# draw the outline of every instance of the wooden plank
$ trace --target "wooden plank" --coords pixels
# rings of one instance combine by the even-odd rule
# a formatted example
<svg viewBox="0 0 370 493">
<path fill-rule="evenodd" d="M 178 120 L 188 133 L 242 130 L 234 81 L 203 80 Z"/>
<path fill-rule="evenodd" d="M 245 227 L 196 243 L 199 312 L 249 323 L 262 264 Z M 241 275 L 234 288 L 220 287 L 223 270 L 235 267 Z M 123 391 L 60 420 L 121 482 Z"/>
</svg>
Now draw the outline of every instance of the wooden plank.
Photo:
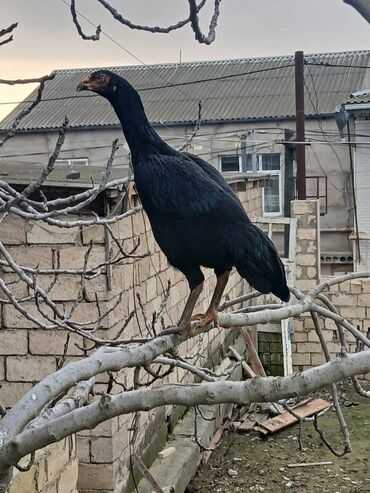
<svg viewBox="0 0 370 493">
<path fill-rule="evenodd" d="M 207 463 L 212 453 L 218 446 L 224 431 L 226 427 L 226 422 L 220 426 L 216 431 L 211 440 L 208 447 L 208 450 L 204 451 L 203 455 L 202 456 L 202 463 L 205 464 Z"/>
<path fill-rule="evenodd" d="M 255 372 L 252 369 L 245 361 L 239 353 L 231 346 L 228 347 L 229 351 L 231 351 L 239 362 L 240 362 L 242 367 L 246 372 L 248 376 L 252 378 L 257 376 Z"/>
<path fill-rule="evenodd" d="M 251 360 L 253 371 L 254 369 L 255 373 L 261 376 L 266 376 L 266 373 L 256 350 L 251 337 L 247 329 L 240 328 L 240 333 L 242 336 L 246 345 L 246 346 L 249 350 L 249 355 Z"/>
<path fill-rule="evenodd" d="M 324 462 L 318 462 L 304 463 L 288 464 L 289 469 L 290 468 L 305 467 L 311 467 L 327 465 L 331 465 L 334 463 L 331 461 L 328 461 Z"/>
<path fill-rule="evenodd" d="M 167 457 L 176 451 L 176 448 L 174 447 L 169 447 L 159 452 L 158 455 L 159 458 L 165 458 Z"/>
<path fill-rule="evenodd" d="M 137 454 L 134 450 L 132 453 L 132 459 L 135 464 L 143 476 L 154 489 L 154 493 L 164 493 L 164 491 L 146 466 L 142 460 Z"/>
<path fill-rule="evenodd" d="M 264 434 L 270 433 L 274 433 L 299 421 L 298 419 L 288 412 L 285 413 L 270 419 L 260 424 L 259 430 Z M 307 417 L 317 413 L 326 409 L 332 404 L 322 399 L 316 399 L 303 405 L 300 405 L 294 408 L 294 412 L 301 417 Z"/>
<path fill-rule="evenodd" d="M 239 431 L 249 431 L 255 427 L 256 426 L 267 420 L 267 415 L 263 413 L 252 413 L 244 419 L 240 425 L 237 429 Z"/>
</svg>

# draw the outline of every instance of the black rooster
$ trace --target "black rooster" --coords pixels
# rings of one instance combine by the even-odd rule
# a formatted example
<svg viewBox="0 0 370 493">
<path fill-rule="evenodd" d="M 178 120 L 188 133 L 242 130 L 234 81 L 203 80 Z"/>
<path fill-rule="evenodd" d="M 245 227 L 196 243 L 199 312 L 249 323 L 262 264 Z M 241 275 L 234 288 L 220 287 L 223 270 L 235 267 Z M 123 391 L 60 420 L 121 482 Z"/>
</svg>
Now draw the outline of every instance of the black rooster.
<svg viewBox="0 0 370 493">
<path fill-rule="evenodd" d="M 217 170 L 199 157 L 177 151 L 164 142 L 151 126 L 145 114 L 141 100 L 137 92 L 125 79 L 107 70 L 98 70 L 82 80 L 77 89 L 93 91 L 108 99 L 120 120 L 124 134 L 131 151 L 136 185 L 143 207 L 149 218 L 155 239 L 171 264 L 185 275 L 191 291 L 179 322 L 180 329 L 191 331 L 191 320 L 200 320 L 196 326 L 204 326 L 212 322 L 217 324 L 217 310 L 231 270 L 234 265 L 240 275 L 248 281 L 254 288 L 263 293 L 271 292 L 284 301 L 290 300 L 284 268 L 274 245 L 264 233 L 251 223 L 238 198 Z M 200 266 L 213 268 L 217 277 L 217 284 L 210 305 L 205 314 L 192 316 L 193 309 L 202 290 L 204 278 Z"/>
</svg>

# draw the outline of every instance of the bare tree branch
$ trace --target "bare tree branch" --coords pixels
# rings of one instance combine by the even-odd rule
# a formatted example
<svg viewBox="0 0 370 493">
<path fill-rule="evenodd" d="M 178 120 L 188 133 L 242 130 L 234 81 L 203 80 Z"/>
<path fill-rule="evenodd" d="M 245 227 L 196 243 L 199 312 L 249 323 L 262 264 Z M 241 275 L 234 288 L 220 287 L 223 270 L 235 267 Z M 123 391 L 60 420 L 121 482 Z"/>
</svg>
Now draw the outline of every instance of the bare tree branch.
<svg viewBox="0 0 370 493">
<path fill-rule="evenodd" d="M 180 152 L 187 148 L 191 143 L 196 136 L 200 128 L 201 124 L 202 104 L 200 100 L 198 102 L 198 113 L 197 120 L 192 133 L 181 146 L 176 149 Z"/>
<path fill-rule="evenodd" d="M 204 44 L 210 45 L 215 39 L 215 31 L 220 13 L 220 8 L 221 0 L 214 0 L 214 12 L 213 12 L 209 27 L 209 31 L 207 36 L 202 33 L 199 24 L 199 19 L 198 14 L 196 10 L 196 4 L 195 0 L 188 0 L 189 4 L 191 24 L 193 30 L 195 34 L 195 38 L 199 43 Z"/>
<path fill-rule="evenodd" d="M 351 355 L 344 359 L 332 361 L 323 365 L 306 370 L 293 376 L 285 377 L 258 377 L 242 382 L 212 382 L 200 384 L 184 385 L 165 385 L 158 389 L 147 389 L 135 390 L 114 395 L 104 395 L 102 399 L 98 401 L 48 422 L 48 426 L 22 431 L 16 437 L 3 445 L 0 452 L 0 473 L 6 465 L 17 463 L 19 459 L 37 449 L 59 440 L 73 433 L 94 427 L 101 422 L 116 416 L 140 410 L 147 411 L 156 407 L 166 405 L 174 405 L 193 406 L 203 404 L 233 403 L 246 405 L 256 402 L 276 401 L 305 394 L 357 374 L 370 371 L 370 356 L 364 352 Z"/>
<path fill-rule="evenodd" d="M 30 195 L 40 188 L 54 168 L 54 164 L 59 155 L 60 151 L 65 139 L 65 135 L 68 127 L 69 121 L 67 117 L 65 117 L 65 120 L 60 131 L 59 130 L 59 135 L 53 152 L 49 159 L 48 163 L 46 167 L 42 172 L 40 176 L 36 182 L 32 183 L 25 188 L 20 195 L 14 198 L 10 201 L 3 207 L 0 207 L 0 211 L 9 211 L 11 207 L 14 207 L 25 199 Z"/>
<path fill-rule="evenodd" d="M 0 79 L 0 84 L 15 85 L 25 84 L 36 83 L 45 83 L 46 81 L 54 79 L 56 74 L 54 73 L 51 74 L 36 78 L 20 79 Z"/>
<path fill-rule="evenodd" d="M 0 31 L 0 38 L 7 34 L 11 33 L 18 25 L 18 23 L 13 23 L 8 27 L 1 30 Z M 13 41 L 13 35 L 10 36 L 4 40 L 1 40 L 0 42 L 0 46 L 4 45 L 12 41 Z"/>
<path fill-rule="evenodd" d="M 154 33 L 169 33 L 172 31 L 179 29 L 183 27 L 191 21 L 191 16 L 173 25 L 166 27 L 153 26 L 151 27 L 132 23 L 132 22 L 122 16 L 115 8 L 111 6 L 109 2 L 105 0 L 97 0 L 102 6 L 106 8 L 117 21 L 131 29 L 146 31 Z M 205 4 L 207 0 L 202 0 L 197 6 L 194 1 L 194 8 L 195 14 L 198 14 Z"/>
<path fill-rule="evenodd" d="M 84 33 L 81 26 L 78 21 L 77 13 L 76 11 L 75 0 L 71 0 L 70 8 L 73 21 L 75 25 L 79 35 L 85 40 L 89 40 L 96 41 L 100 39 L 101 27 L 99 24 L 96 29 L 96 33 L 93 35 L 88 35 L 84 34 Z"/>
<path fill-rule="evenodd" d="M 39 103 L 41 99 L 45 84 L 45 81 L 49 80 L 55 77 L 55 74 L 51 74 L 50 76 L 46 76 L 39 79 L 27 79 L 15 81 L 5 81 L 0 79 L 0 83 L 13 84 L 35 82 L 40 82 L 40 84 L 36 98 L 30 105 L 26 107 L 18 114 L 10 128 L 0 142 L 0 147 L 4 145 L 7 140 L 15 135 L 17 128 L 24 117 L 30 113 Z"/>
</svg>

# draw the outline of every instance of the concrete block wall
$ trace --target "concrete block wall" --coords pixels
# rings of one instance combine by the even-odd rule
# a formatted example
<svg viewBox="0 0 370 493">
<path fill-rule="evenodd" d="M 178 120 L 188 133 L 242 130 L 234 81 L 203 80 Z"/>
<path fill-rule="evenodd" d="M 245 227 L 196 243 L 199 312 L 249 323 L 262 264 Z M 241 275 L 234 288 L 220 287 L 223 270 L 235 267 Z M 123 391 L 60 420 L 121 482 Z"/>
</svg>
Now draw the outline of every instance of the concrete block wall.
<svg viewBox="0 0 370 493">
<path fill-rule="evenodd" d="M 297 244 L 296 267 L 296 286 L 305 293 L 320 282 L 320 256 L 319 216 L 318 201 L 294 201 L 292 205 L 292 217 L 297 217 Z M 370 335 L 370 280 L 364 279 L 356 279 L 333 286 L 326 294 L 336 307 L 340 315 L 349 321 L 365 334 Z M 299 371 L 326 362 L 311 317 L 305 315 L 298 319 L 293 320 L 292 350 L 293 356 L 293 369 Z M 340 347 L 338 333 L 335 323 L 330 319 L 320 317 L 320 321 L 330 354 L 334 358 L 340 353 Z M 347 341 L 351 352 L 364 349 L 357 346 L 354 337 L 347 332 Z M 370 374 L 364 377 L 370 379 Z"/>
<path fill-rule="evenodd" d="M 121 333 L 123 322 L 134 309 L 135 313 L 121 334 L 125 339 L 138 334 L 145 322 L 137 299 L 138 294 L 148 319 L 159 309 L 167 282 L 171 280 L 171 292 L 163 315 L 165 324 L 177 323 L 189 291 L 183 275 L 168 265 L 167 260 L 155 242 L 148 219 L 142 211 L 113 225 L 116 237 L 123 242 L 123 248 L 129 251 L 140 240 L 140 245 L 135 254 L 150 252 L 150 256 L 113 265 L 110 290 L 105 274 L 85 282 L 82 300 L 73 316 L 73 320 L 84 323 L 98 317 L 97 298 L 101 312 L 108 309 L 118 293 L 123 292 L 122 302 L 99 325 L 94 334 L 112 339 Z M 10 304 L 1 304 L 0 345 L 0 403 L 9 407 L 38 381 L 64 364 L 82 357 L 84 345 L 87 350 L 90 343 L 64 331 L 41 330 L 25 318 Z M 7 245 L 14 259 L 22 265 L 47 269 L 58 266 L 63 269 L 82 268 L 84 256 L 91 241 L 94 245 L 88 265 L 97 265 L 104 260 L 106 250 L 104 228 L 99 226 L 65 228 L 61 230 L 40 222 L 34 222 L 8 216 L 2 225 L 0 240 Z M 129 439 L 132 415 L 113 419 L 98 426 L 93 430 L 78 435 L 78 489 L 79 493 L 123 492 L 128 484 L 130 460 Z M 80 280 L 78 276 L 63 273 L 56 278 L 48 274 L 39 274 L 37 282 L 49 291 L 49 295 L 62 311 L 70 309 L 79 292 Z M 167 430 L 167 420 L 173 409 L 168 407 L 143 414 L 138 441 L 140 453 L 150 461 L 150 449 L 153 442 L 163 440 Z M 251 181 L 237 194 L 250 216 L 262 215 L 262 191 L 258 181 Z M 225 336 L 225 330 L 214 329 L 202 338 L 204 353 L 200 359 L 204 363 L 221 344 Z M 215 284 L 213 272 L 205 269 L 205 287 L 196 310 L 203 313 L 208 306 Z M 3 269 L 2 276 L 5 281 L 12 281 L 12 288 L 17 297 L 27 297 L 30 293 L 26 285 L 20 282 L 9 269 Z M 235 271 L 230 277 L 226 293 L 231 297 L 239 296 L 245 285 Z M 122 390 L 118 382 L 129 388 L 133 383 L 133 370 L 129 369 L 117 375 L 113 392 Z M 166 381 L 184 381 L 190 378 L 182 369 L 176 369 Z M 32 301 L 25 301 L 21 304 L 30 314 L 41 317 Z M 192 340 L 180 346 L 180 354 L 194 350 L 198 340 Z M 109 375 L 101 375 L 98 379 L 97 390 L 105 390 Z M 113 242 L 110 246 L 114 256 L 118 248 Z M 11 493 L 23 493 L 15 485 Z M 38 487 L 36 479 L 28 483 Z M 59 493 L 73 493 L 60 489 Z M 30 488 L 26 491 L 43 491 Z M 48 314 L 48 308 L 42 307 Z"/>
<path fill-rule="evenodd" d="M 8 493 L 78 493 L 76 486 L 78 474 L 78 465 L 76 441 L 76 436 L 71 436 L 36 453 L 35 462 L 27 472 L 19 472 L 15 470 L 11 483 L 8 489 Z M 28 459 L 27 457 L 21 461 L 21 465 L 26 466 Z"/>
</svg>

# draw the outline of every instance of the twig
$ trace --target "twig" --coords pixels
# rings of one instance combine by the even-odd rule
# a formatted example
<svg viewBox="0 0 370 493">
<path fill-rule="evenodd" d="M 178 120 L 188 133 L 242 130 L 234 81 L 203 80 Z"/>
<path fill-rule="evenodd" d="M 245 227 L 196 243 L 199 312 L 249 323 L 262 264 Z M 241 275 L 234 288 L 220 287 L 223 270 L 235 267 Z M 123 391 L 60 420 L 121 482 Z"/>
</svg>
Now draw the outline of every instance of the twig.
<svg viewBox="0 0 370 493">
<path fill-rule="evenodd" d="M 45 84 L 45 81 L 53 79 L 56 75 L 54 74 L 37 79 L 26 79 L 13 81 L 5 80 L 0 79 L 0 83 L 13 85 L 14 84 L 26 83 L 35 82 L 40 82 L 36 98 L 30 105 L 21 110 L 13 122 L 10 128 L 6 133 L 0 142 L 0 147 L 4 145 L 7 140 L 14 136 L 19 125 L 23 118 L 31 112 L 39 103 L 41 99 Z"/>
<path fill-rule="evenodd" d="M 79 35 L 83 38 L 81 39 L 88 40 L 97 41 L 100 39 L 101 27 L 100 25 L 97 26 L 96 31 L 94 35 L 86 35 L 83 31 L 81 25 L 80 25 L 78 20 L 77 15 L 75 4 L 75 0 L 71 0 L 70 9 L 72 17 L 73 22 L 75 25 Z"/>
<path fill-rule="evenodd" d="M 169 33 L 172 31 L 179 29 L 183 27 L 191 21 L 191 17 L 190 16 L 187 18 L 167 27 L 151 26 L 146 26 L 132 23 L 132 22 L 125 18 L 113 7 L 105 0 L 96 0 L 109 11 L 114 18 L 116 20 L 130 29 L 146 31 L 154 33 Z M 205 4 L 207 0 L 201 0 L 198 6 L 195 6 L 195 13 L 198 14 Z"/>
<path fill-rule="evenodd" d="M 195 34 L 195 38 L 199 43 L 204 44 L 210 45 L 215 39 L 215 31 L 220 13 L 220 8 L 221 0 L 214 0 L 214 11 L 212 15 L 209 27 L 209 31 L 207 36 L 202 33 L 200 29 L 199 22 L 198 14 L 195 0 L 188 0 L 190 13 L 191 25 L 193 30 Z"/>
</svg>

